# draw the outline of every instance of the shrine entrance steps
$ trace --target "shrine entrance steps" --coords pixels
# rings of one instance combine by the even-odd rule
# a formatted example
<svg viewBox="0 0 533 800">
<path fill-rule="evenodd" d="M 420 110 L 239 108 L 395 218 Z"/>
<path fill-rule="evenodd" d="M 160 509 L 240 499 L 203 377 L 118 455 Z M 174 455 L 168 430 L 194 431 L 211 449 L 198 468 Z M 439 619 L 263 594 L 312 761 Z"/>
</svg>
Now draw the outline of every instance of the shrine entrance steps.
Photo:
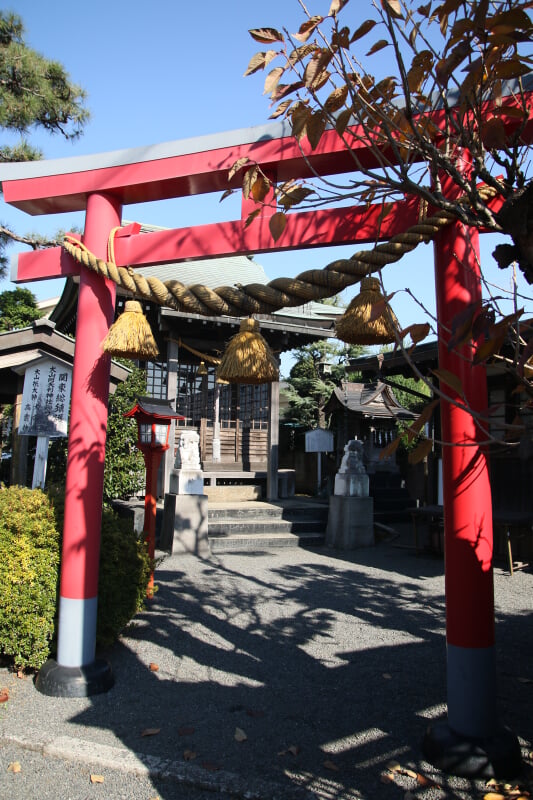
<svg viewBox="0 0 533 800">
<path fill-rule="evenodd" d="M 281 548 L 305 546 L 320 546 L 324 544 L 328 515 L 328 503 L 317 498 L 295 497 L 287 499 L 269 502 L 265 501 L 239 502 L 208 502 L 208 534 L 210 550 L 213 554 L 225 552 L 256 552 Z"/>
</svg>

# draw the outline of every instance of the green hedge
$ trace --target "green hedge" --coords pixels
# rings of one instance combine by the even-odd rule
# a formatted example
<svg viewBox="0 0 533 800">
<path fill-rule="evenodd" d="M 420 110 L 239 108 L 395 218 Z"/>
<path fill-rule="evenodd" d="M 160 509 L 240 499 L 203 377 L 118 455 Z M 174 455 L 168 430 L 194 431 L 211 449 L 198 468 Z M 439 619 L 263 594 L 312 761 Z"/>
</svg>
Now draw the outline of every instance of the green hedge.
<svg viewBox="0 0 533 800">
<path fill-rule="evenodd" d="M 55 640 L 63 510 L 63 499 L 57 491 L 50 496 L 39 490 L 32 490 L 21 487 L 10 487 L 0 491 L 0 653 L 9 657 L 17 668 L 39 668 L 46 659 L 55 654 Z M 143 605 L 150 569 L 150 563 L 144 544 L 139 541 L 131 524 L 108 509 L 104 509 L 102 517 L 97 638 L 97 645 L 109 645 Z"/>
</svg>

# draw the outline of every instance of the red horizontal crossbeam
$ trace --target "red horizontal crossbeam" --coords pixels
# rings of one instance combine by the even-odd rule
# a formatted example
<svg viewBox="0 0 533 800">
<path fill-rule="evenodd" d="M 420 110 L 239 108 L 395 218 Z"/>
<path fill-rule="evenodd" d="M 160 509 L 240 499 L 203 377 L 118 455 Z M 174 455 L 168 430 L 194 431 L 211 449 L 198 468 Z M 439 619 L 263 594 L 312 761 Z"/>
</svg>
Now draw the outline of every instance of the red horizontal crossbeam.
<svg viewBox="0 0 533 800">
<path fill-rule="evenodd" d="M 370 244 L 388 240 L 419 222 L 419 202 L 415 197 L 394 203 L 385 215 L 381 204 L 337 208 L 288 214 L 286 229 L 275 243 L 268 227 L 269 217 L 258 218 L 246 229 L 241 220 L 138 234 L 140 226 L 136 223 L 120 229 L 114 241 L 115 263 L 119 266 L 140 267 L 173 262 L 231 255 L 241 255 L 349 244 Z M 79 272 L 79 266 L 61 247 L 19 254 L 17 270 L 12 273 L 12 281 L 22 282 L 74 275 Z M 499 197 L 490 204 L 496 212 L 502 201 Z"/>
<path fill-rule="evenodd" d="M 229 186 L 228 172 L 237 160 L 246 157 L 257 163 L 279 183 L 292 178 L 311 178 L 314 170 L 321 175 L 357 172 L 359 166 L 381 167 L 362 128 L 355 129 L 349 149 L 333 129 L 324 133 L 317 148 L 313 152 L 306 139 L 298 144 L 283 125 L 278 124 L 187 140 L 89 157 L 79 157 L 22 165 L 1 165 L 4 200 L 32 215 L 85 210 L 88 196 L 94 193 L 108 193 L 125 205 L 226 190 Z M 523 133 L 524 143 L 533 141 L 533 123 L 529 123 Z M 435 125 L 444 124 L 443 111 L 436 111 L 431 116 Z M 505 121 L 508 126 L 516 125 L 516 120 L 510 117 Z M 231 184 L 236 187 L 241 179 L 237 175 Z M 383 152 L 392 162 L 393 156 Z"/>
</svg>

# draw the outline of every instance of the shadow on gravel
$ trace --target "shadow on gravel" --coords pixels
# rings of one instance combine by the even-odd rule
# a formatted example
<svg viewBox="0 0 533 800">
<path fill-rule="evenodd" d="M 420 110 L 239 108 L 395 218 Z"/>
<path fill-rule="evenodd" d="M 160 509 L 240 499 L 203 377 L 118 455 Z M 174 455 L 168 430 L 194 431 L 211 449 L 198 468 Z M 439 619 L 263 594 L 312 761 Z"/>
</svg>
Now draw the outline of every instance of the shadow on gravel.
<svg viewBox="0 0 533 800">
<path fill-rule="evenodd" d="M 420 769 L 420 743 L 428 719 L 442 713 L 445 696 L 444 588 L 441 563 L 396 551 L 390 560 L 377 548 L 344 559 L 329 551 L 261 556 L 226 555 L 206 561 L 190 556 L 165 560 L 155 574 L 159 590 L 149 608 L 139 616 L 109 653 L 117 683 L 109 693 L 91 698 L 91 707 L 69 722 L 109 729 L 132 751 L 186 763 L 208 775 L 231 771 L 250 781 L 274 781 L 290 793 L 293 786 L 305 787 L 328 800 L 400 798 L 407 788 L 425 798 L 431 796 L 411 778 L 384 786 L 379 777 L 389 761 Z M 505 703 L 522 709 L 509 723 L 521 722 L 520 733 L 532 740 L 531 685 L 511 679 L 521 639 L 529 629 L 529 672 L 531 676 L 531 613 L 524 619 L 503 621 L 501 652 L 512 652 L 506 663 Z M 153 779 L 161 800 L 173 797 L 170 784 L 163 778 Z M 455 783 L 439 777 L 445 791 L 438 797 L 453 797 Z M 463 797 L 475 796 L 474 786 L 462 781 Z"/>
</svg>

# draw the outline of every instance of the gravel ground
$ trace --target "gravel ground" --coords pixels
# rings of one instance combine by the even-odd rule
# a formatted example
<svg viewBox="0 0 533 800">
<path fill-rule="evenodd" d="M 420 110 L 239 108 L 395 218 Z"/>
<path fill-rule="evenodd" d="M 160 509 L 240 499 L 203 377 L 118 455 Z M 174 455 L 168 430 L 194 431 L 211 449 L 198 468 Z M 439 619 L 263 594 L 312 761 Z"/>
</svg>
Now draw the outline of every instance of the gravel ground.
<svg viewBox="0 0 533 800">
<path fill-rule="evenodd" d="M 290 798 L 317 797 L 323 800 L 394 799 L 412 796 L 424 800 L 450 798 L 478 799 L 489 790 L 483 783 L 442 776 L 421 759 L 420 743 L 428 722 L 444 714 L 445 688 L 444 589 L 442 559 L 414 555 L 412 551 L 381 542 L 377 547 L 346 553 L 323 550 L 288 549 L 254 554 L 224 554 L 204 560 L 191 556 L 166 557 L 155 574 L 159 590 L 149 608 L 135 619 L 106 657 L 111 661 L 117 683 L 108 693 L 86 699 L 47 698 L 36 691 L 31 677 L 22 678 L 0 669 L 0 688 L 8 688 L 10 700 L 0 706 L 0 796 L 14 800 L 58 798 L 201 800 L 205 797 Z M 532 622 L 533 572 L 524 569 L 511 576 L 502 568 L 495 569 L 499 695 L 503 720 L 519 736 L 527 762 L 523 781 L 529 783 L 529 754 L 533 740 L 533 647 Z M 91 783 L 90 774 L 102 775 L 104 783 Z M 393 773 L 386 769 L 393 761 L 398 767 Z M 21 772 L 12 772 L 15 761 Z"/>
</svg>

